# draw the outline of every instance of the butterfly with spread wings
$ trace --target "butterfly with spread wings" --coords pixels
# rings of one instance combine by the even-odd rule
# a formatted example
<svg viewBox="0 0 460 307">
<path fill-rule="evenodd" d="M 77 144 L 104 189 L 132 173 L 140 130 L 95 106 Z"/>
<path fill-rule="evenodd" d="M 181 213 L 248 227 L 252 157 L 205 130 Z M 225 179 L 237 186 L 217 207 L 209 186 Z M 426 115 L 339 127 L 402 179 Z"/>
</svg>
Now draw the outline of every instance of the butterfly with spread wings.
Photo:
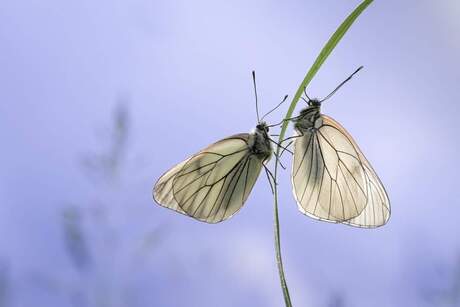
<svg viewBox="0 0 460 307">
<path fill-rule="evenodd" d="M 269 161 L 273 152 L 272 143 L 278 144 L 271 139 L 268 133 L 271 126 L 259 119 L 255 74 L 253 71 L 253 76 L 258 123 L 253 132 L 239 134 L 222 139 L 200 151 L 172 168 L 160 177 L 153 189 L 153 199 L 162 206 L 204 222 L 211 223 L 218 223 L 231 217 L 240 210 L 247 199 L 263 166 L 269 179 L 275 179 L 265 164 Z M 262 119 L 281 105 L 287 99 L 286 95 L 282 102 L 263 116 Z"/>
<path fill-rule="evenodd" d="M 377 227 L 385 224 L 390 216 L 390 204 L 388 196 L 382 183 L 374 170 L 350 134 L 336 121 L 320 112 L 321 103 L 332 96 L 337 90 L 363 67 L 360 67 L 325 98 L 321 100 L 309 98 L 305 92 L 307 107 L 301 110 L 300 115 L 293 119 L 295 130 L 294 141 L 294 154 L 291 177 L 293 193 L 300 211 L 304 214 L 316 219 L 336 223 L 341 223 L 359 227 L 370 228 Z"/>
</svg>

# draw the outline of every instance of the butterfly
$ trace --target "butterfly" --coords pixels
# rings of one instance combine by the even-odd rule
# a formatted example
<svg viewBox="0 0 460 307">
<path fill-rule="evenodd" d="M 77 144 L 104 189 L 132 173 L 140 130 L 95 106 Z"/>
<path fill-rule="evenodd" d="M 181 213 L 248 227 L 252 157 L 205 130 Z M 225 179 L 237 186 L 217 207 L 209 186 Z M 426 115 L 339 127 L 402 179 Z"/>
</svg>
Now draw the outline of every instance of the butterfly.
<svg viewBox="0 0 460 307">
<path fill-rule="evenodd" d="M 301 110 L 299 115 L 293 119 L 295 133 L 293 137 L 294 149 L 291 177 L 293 193 L 299 209 L 302 213 L 316 219 L 336 223 L 341 223 L 359 227 L 370 228 L 377 227 L 385 224 L 390 216 L 390 201 L 383 185 L 378 176 L 350 134 L 334 119 L 321 113 L 321 104 L 330 97 L 345 83 L 363 67 L 361 66 L 324 99 L 310 99 L 304 90 L 306 98 L 301 98 L 309 105 Z"/>
<path fill-rule="evenodd" d="M 255 81 L 255 73 L 253 72 L 254 89 L 256 100 L 256 110 L 258 123 L 252 132 L 237 134 L 218 141 L 212 144 L 173 167 L 161 176 L 153 188 L 153 199 L 162 206 L 204 222 L 211 223 L 217 223 L 230 218 L 241 209 L 248 197 L 263 167 L 270 182 L 270 176 L 274 182 L 274 177 L 265 165 L 270 159 L 273 153 L 272 140 L 269 135 L 269 126 L 262 119 L 272 112 L 287 99 L 287 94 L 281 103 L 271 110 L 260 119 L 258 114 L 257 91 Z"/>
</svg>

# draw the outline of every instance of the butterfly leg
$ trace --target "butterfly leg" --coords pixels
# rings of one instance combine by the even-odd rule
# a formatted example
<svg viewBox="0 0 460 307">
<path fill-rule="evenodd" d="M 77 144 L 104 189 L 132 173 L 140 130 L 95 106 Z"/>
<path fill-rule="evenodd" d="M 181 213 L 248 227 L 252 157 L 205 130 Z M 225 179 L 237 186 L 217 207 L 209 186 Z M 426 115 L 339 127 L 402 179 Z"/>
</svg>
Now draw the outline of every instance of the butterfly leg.
<svg viewBox="0 0 460 307">
<path fill-rule="evenodd" d="M 301 131 L 300 130 L 300 135 L 298 135 L 292 136 L 282 140 L 281 143 L 283 143 L 289 140 L 291 140 L 288 144 L 288 145 L 284 147 L 288 148 L 292 145 L 293 141 L 293 139 L 294 139 L 304 136 L 303 132 Z M 284 152 L 286 150 L 283 150 L 280 155 L 280 158 L 281 156 Z M 289 151 L 289 153 L 293 154 L 292 151 Z"/>
<path fill-rule="evenodd" d="M 272 193 L 273 195 L 274 193 L 274 189 L 273 184 L 277 184 L 274 176 L 270 170 L 269 171 L 268 167 L 263 164 L 268 181 L 269 182 Z M 273 183 L 272 185 L 272 181 L 273 179 Z"/>
<path fill-rule="evenodd" d="M 302 131 L 300 131 L 301 134 L 300 135 L 296 135 L 286 138 L 281 141 L 281 143 L 283 143 L 289 140 L 295 139 L 301 137 L 305 136 L 304 135 Z M 292 143 L 291 141 L 290 144 Z"/>
<path fill-rule="evenodd" d="M 275 151 L 273 154 L 275 155 L 277 163 L 279 163 L 280 166 L 285 170 L 286 168 L 282 163 L 280 159 L 281 155 L 278 155 Z"/>
<path fill-rule="evenodd" d="M 289 121 L 295 120 L 301 117 L 301 115 L 297 115 L 299 116 L 295 116 L 290 118 L 286 118 L 281 121 L 278 123 L 270 125 L 267 126 L 270 128 L 280 126 L 281 126 L 284 122 Z"/>
<path fill-rule="evenodd" d="M 287 148 L 283 146 L 279 143 L 270 138 L 269 139 L 270 141 L 275 144 L 279 147 L 291 153 L 292 154 L 294 153 L 288 149 Z"/>
<path fill-rule="evenodd" d="M 279 158 L 281 158 L 281 157 L 285 151 L 285 149 L 283 149 L 279 155 L 278 159 Z M 287 148 L 289 148 L 290 145 L 292 145 L 293 141 L 290 141 L 286 147 Z"/>
</svg>

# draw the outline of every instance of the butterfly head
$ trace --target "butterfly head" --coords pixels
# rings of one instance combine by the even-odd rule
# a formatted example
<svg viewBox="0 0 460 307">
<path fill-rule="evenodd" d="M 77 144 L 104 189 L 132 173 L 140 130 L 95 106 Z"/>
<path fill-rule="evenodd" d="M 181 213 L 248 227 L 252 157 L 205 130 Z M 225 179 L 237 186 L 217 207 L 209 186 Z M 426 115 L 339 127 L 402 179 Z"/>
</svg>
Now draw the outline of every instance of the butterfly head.
<svg viewBox="0 0 460 307">
<path fill-rule="evenodd" d="M 309 101 L 308 106 L 304 108 L 300 111 L 300 115 L 298 117 L 299 121 L 300 120 L 310 117 L 315 117 L 319 115 L 321 106 L 321 101 L 314 99 L 313 99 Z"/>
<path fill-rule="evenodd" d="M 316 107 L 320 107 L 322 101 L 316 98 L 312 98 L 314 99 L 309 99 L 307 102 L 308 106 Z"/>
<path fill-rule="evenodd" d="M 269 128 L 267 124 L 265 123 L 267 122 L 262 121 L 258 123 L 256 127 L 256 130 L 260 133 L 264 134 L 268 134 L 269 130 Z"/>
</svg>

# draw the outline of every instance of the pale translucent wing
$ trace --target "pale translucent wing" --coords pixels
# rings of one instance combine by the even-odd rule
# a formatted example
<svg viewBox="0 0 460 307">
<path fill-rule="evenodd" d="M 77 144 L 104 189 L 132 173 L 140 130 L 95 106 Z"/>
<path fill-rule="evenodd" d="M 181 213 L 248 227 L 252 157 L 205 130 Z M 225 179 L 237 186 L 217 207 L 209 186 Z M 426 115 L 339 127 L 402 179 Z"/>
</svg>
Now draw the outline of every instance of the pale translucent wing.
<svg viewBox="0 0 460 307">
<path fill-rule="evenodd" d="M 293 191 L 300 211 L 314 218 L 331 222 L 339 222 L 361 227 L 374 227 L 382 225 L 388 220 L 389 212 L 389 205 L 388 198 L 380 181 L 351 136 L 335 121 L 329 117 L 321 115 L 322 123 L 317 130 L 310 130 L 297 131 L 298 136 L 294 143 L 294 160 L 291 179 L 293 186 Z M 381 212 L 382 218 L 377 217 L 373 212 Z"/>
<path fill-rule="evenodd" d="M 156 202 L 162 206 L 173 210 L 183 214 L 187 215 L 180 207 L 177 202 L 174 198 L 173 193 L 173 189 L 172 184 L 176 175 L 180 172 L 183 167 L 190 158 L 189 158 L 184 161 L 178 164 L 161 176 L 154 186 L 153 191 L 153 197 Z"/>
<path fill-rule="evenodd" d="M 263 162 L 250 152 L 248 145 L 248 134 L 243 134 L 225 139 L 214 144 L 190 159 L 176 176 L 173 185 L 174 197 L 184 211 L 189 215 L 199 220 L 211 223 L 216 223 L 229 218 L 241 208 L 246 200 L 260 172 Z"/>
<path fill-rule="evenodd" d="M 323 115 L 323 124 L 331 126 L 338 130 L 345 138 L 349 139 L 355 148 L 359 155 L 359 158 L 365 171 L 366 177 L 366 184 L 368 199 L 366 207 L 357 217 L 343 222 L 344 223 L 354 226 L 371 228 L 381 226 L 387 223 L 391 215 L 390 202 L 388 196 L 384 187 L 378 176 L 356 143 L 348 132 L 335 120 L 327 116 Z"/>
<path fill-rule="evenodd" d="M 177 172 L 172 170 L 164 175 L 171 175 L 165 179 L 168 183 L 164 187 L 170 188 L 169 197 L 165 198 L 168 202 L 160 204 L 169 208 L 174 207 L 176 211 L 186 214 L 204 222 L 215 223 L 228 219 L 242 207 L 254 185 L 262 166 L 262 161 L 250 152 L 248 145 L 249 134 L 239 134 L 215 143 L 177 166 Z"/>
<path fill-rule="evenodd" d="M 294 144 L 294 160 L 292 172 L 292 181 L 294 194 L 301 212 L 317 219 L 333 222 L 342 222 L 358 216 L 363 210 L 366 204 L 365 179 L 364 171 L 358 160 L 351 158 L 356 154 L 351 146 L 345 143 L 339 143 L 340 148 L 347 152 L 351 150 L 351 155 L 338 154 L 333 145 L 327 141 L 327 136 L 323 135 L 332 133 L 321 128 L 317 132 L 303 131 L 303 137 L 300 133 Z"/>
</svg>

